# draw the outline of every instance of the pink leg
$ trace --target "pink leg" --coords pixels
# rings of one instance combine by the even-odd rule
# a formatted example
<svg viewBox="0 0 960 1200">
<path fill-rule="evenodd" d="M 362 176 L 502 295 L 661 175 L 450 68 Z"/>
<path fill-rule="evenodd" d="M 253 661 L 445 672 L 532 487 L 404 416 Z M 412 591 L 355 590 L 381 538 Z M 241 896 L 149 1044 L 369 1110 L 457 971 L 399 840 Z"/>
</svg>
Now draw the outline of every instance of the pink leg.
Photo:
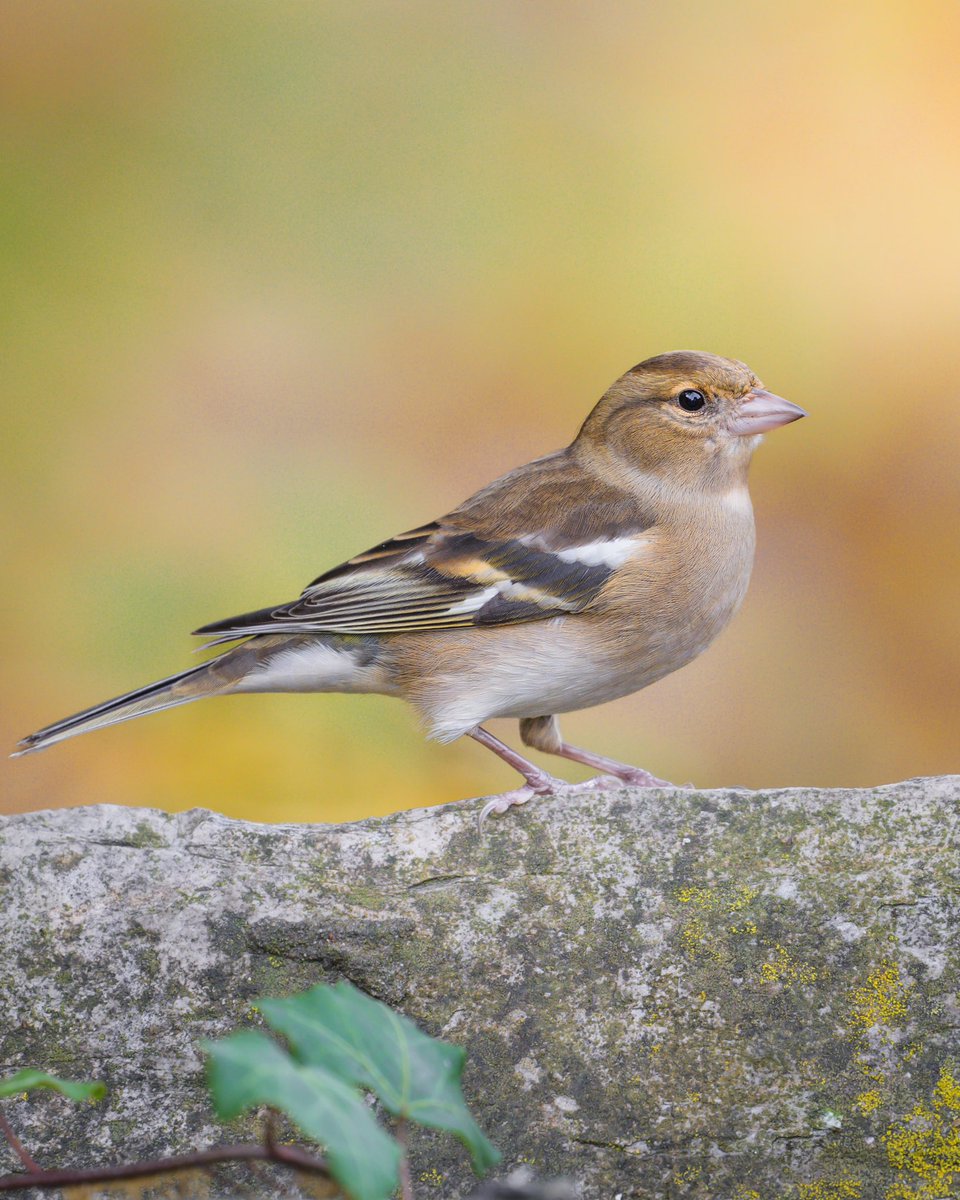
<svg viewBox="0 0 960 1200">
<path fill-rule="evenodd" d="M 605 774 L 635 785 L 647 787 L 671 787 L 675 786 L 644 770 L 568 744 L 562 738 L 556 716 L 533 717 L 520 720 L 521 739 L 527 744 L 545 753 L 563 757 L 583 764 Z"/>
<path fill-rule="evenodd" d="M 492 797 L 481 811 L 479 822 L 480 828 L 491 813 L 502 814 L 511 807 L 524 804 L 535 795 L 548 795 L 569 787 L 570 785 L 548 774 L 478 725 L 468 735 L 495 753 L 523 776 L 525 783 L 523 787 Z"/>
<path fill-rule="evenodd" d="M 580 763 L 629 783 L 645 787 L 674 787 L 675 785 L 656 777 L 642 768 L 632 766 L 562 742 L 560 748 L 552 752 L 560 756 Z"/>
<path fill-rule="evenodd" d="M 495 753 L 523 776 L 528 787 L 537 794 L 550 794 L 565 786 L 564 782 L 550 775 L 478 725 L 467 734 Z"/>
</svg>

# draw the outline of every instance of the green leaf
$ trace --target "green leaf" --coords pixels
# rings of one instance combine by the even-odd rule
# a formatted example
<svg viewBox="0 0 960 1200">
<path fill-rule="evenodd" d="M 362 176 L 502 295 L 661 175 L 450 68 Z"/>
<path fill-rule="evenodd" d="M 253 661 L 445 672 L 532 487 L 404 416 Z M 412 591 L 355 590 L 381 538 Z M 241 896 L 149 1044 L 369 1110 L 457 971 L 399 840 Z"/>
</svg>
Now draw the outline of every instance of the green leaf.
<svg viewBox="0 0 960 1200">
<path fill-rule="evenodd" d="M 35 1069 L 24 1069 L 10 1077 L 0 1080 L 0 1098 L 9 1097 L 33 1090 L 42 1088 L 54 1090 L 76 1102 L 101 1100 L 106 1093 L 106 1086 L 101 1082 L 81 1082 L 65 1080 Z"/>
<path fill-rule="evenodd" d="M 257 1031 L 243 1031 L 204 1046 L 209 1056 L 208 1082 L 217 1113 L 223 1120 L 231 1120 L 250 1107 L 266 1105 L 286 1113 L 307 1136 L 324 1146 L 332 1175 L 354 1200 L 388 1200 L 397 1186 L 401 1150 L 397 1143 L 383 1131 L 357 1091 L 335 1075 L 319 1067 L 296 1062 L 267 1035 Z"/>
<path fill-rule="evenodd" d="M 319 985 L 290 999 L 263 999 L 256 1003 L 269 1025 L 288 1039 L 296 1055 L 306 1063 L 328 1069 L 346 1081 L 372 1090 L 393 1115 L 454 1133 L 469 1149 L 476 1174 L 482 1174 L 499 1160 L 500 1155 L 483 1134 L 464 1103 L 460 1081 L 465 1058 L 463 1049 L 424 1035 L 413 1022 L 344 981 L 332 986 Z"/>
</svg>

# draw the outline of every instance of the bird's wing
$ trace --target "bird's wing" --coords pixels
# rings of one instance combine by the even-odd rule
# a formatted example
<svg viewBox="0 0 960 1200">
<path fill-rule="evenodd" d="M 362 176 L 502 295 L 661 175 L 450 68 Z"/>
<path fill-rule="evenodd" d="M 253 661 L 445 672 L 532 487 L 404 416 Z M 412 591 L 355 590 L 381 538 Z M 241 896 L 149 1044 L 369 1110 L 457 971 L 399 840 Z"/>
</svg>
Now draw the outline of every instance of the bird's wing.
<svg viewBox="0 0 960 1200">
<path fill-rule="evenodd" d="M 538 483 L 550 478 L 549 493 L 554 491 L 553 469 L 535 463 L 508 475 L 441 520 L 395 536 L 320 576 L 293 602 L 213 623 L 195 631 L 221 642 L 258 634 L 325 633 L 368 635 L 518 623 L 581 612 L 590 605 L 615 569 L 636 549 L 636 537 L 644 527 L 635 516 L 630 529 L 621 522 L 611 532 L 609 511 L 587 491 L 574 490 L 561 510 L 551 501 L 553 522 L 543 523 L 544 514 L 519 501 L 516 493 L 529 497 Z M 572 519 L 574 533 L 564 532 Z"/>
<path fill-rule="evenodd" d="M 318 578 L 296 601 L 211 624 L 195 632 L 225 640 L 263 633 L 301 633 L 380 634 L 520 622 L 583 611 L 610 576 L 612 567 L 602 562 L 580 560 L 572 553 L 541 549 L 520 539 L 489 539 L 438 524 L 403 534 L 360 555 Z"/>
</svg>

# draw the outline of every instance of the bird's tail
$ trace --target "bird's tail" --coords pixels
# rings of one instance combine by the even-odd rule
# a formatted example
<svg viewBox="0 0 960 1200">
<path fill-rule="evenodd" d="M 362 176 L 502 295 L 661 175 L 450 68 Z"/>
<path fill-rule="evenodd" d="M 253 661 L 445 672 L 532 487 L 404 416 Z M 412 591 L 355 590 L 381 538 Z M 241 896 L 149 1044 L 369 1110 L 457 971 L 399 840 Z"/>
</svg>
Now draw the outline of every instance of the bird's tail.
<svg viewBox="0 0 960 1200">
<path fill-rule="evenodd" d="M 233 656 L 229 652 L 223 656 L 97 705 L 45 727 L 21 740 L 13 757 L 37 751 L 73 736 L 183 704 L 210 695 L 230 690 L 241 672 L 230 669 L 229 661 Z"/>
</svg>

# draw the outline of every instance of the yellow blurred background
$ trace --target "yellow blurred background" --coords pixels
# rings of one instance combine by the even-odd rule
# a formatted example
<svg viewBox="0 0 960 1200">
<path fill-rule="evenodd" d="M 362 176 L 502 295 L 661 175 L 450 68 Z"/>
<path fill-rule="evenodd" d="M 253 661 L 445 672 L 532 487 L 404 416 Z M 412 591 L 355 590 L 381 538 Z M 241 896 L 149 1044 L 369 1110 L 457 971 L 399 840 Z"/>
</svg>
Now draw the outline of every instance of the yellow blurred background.
<svg viewBox="0 0 960 1200">
<path fill-rule="evenodd" d="M 6 0 L 0 8 L 3 572 L 2 743 L 82 707 L 191 664 L 192 627 L 293 597 L 319 572 L 365 547 L 444 512 L 497 473 L 566 443 L 610 380 L 642 358 L 672 348 L 695 347 L 745 359 L 770 387 L 810 410 L 810 419 L 771 435 L 755 459 L 752 481 L 760 547 L 752 587 L 740 616 L 705 657 L 645 693 L 564 719 L 570 739 L 697 785 L 867 784 L 958 769 L 960 441 L 960 8 L 951 0 L 626 3 L 237 0 Z M 472 742 L 442 748 L 423 740 L 411 712 L 390 699 L 340 696 L 249 697 L 205 701 L 1 764 L 2 811 L 96 802 L 218 809 L 247 819 L 336 821 L 514 787 L 508 769 Z M 493 728 L 516 743 L 516 725 Z"/>
</svg>

